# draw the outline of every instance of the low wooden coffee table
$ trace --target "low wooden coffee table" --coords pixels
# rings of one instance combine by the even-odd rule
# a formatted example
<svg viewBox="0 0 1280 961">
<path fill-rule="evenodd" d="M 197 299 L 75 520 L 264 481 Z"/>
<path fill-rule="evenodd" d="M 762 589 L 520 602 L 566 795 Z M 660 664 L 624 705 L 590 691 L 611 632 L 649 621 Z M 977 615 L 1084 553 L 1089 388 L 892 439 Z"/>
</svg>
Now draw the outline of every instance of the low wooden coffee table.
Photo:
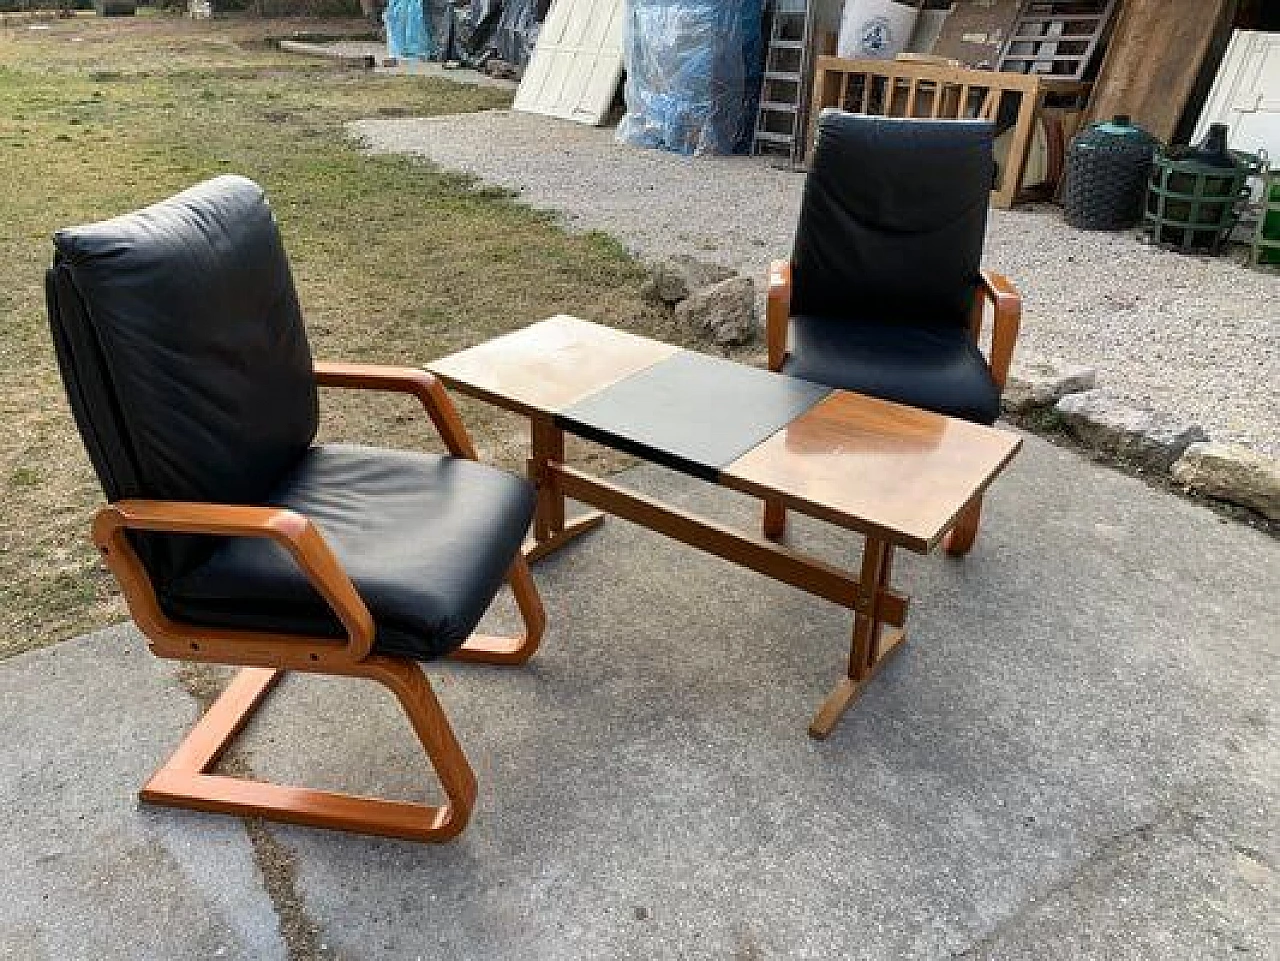
<svg viewBox="0 0 1280 961">
<path fill-rule="evenodd" d="M 903 645 L 908 599 L 889 584 L 895 546 L 926 554 L 938 545 L 970 501 L 981 494 L 1018 451 L 1022 440 L 1014 434 L 711 357 L 567 316 L 558 316 L 430 363 L 427 368 L 449 386 L 531 419 L 533 444 L 528 473 L 539 489 L 534 531 L 526 553 L 536 560 L 602 521 L 601 513 L 566 520 L 565 497 L 575 499 L 844 606 L 856 612 L 847 674 L 823 703 L 808 728 L 813 737 L 824 738 L 882 665 Z M 774 542 L 731 530 L 575 469 L 565 463 L 565 431 L 747 494 L 779 500 L 789 508 L 866 535 L 859 576 Z"/>
</svg>

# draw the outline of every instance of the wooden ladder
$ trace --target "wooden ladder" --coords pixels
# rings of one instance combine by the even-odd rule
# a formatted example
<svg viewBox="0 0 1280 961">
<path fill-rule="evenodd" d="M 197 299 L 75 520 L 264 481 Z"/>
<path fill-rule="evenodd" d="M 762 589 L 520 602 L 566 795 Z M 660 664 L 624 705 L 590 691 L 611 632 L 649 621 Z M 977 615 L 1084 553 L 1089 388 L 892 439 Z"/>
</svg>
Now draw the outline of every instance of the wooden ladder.
<svg viewBox="0 0 1280 961">
<path fill-rule="evenodd" d="M 792 167 L 804 153 L 802 141 L 806 127 L 805 120 L 806 94 L 805 81 L 809 68 L 812 25 L 808 0 L 777 0 L 774 7 L 752 147 L 752 155 L 784 156 Z"/>
</svg>

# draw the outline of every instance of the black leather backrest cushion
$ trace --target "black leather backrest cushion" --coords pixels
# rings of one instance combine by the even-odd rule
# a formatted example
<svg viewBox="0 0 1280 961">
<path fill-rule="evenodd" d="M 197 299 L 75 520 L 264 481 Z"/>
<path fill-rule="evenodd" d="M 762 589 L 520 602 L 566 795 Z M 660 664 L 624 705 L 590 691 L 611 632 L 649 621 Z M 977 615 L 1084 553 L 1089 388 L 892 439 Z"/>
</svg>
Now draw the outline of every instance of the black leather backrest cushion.
<svg viewBox="0 0 1280 961">
<path fill-rule="evenodd" d="M 310 352 L 292 278 L 274 219 L 260 186 L 242 177 L 222 176 L 152 206 L 105 222 L 61 230 L 55 236 L 55 261 L 47 279 L 51 324 L 61 370 L 76 419 L 108 500 L 133 497 L 243 504 L 260 502 L 312 443 L 317 427 L 317 395 Z M 165 559 L 177 565 L 195 549 L 193 542 Z"/>
<path fill-rule="evenodd" d="M 965 325 L 978 282 L 989 195 L 994 173 L 991 126 L 987 121 L 923 120 L 863 116 L 826 109 L 819 119 L 817 148 L 806 182 L 794 248 L 792 313 L 822 316 L 867 316 L 886 322 L 932 326 Z"/>
</svg>

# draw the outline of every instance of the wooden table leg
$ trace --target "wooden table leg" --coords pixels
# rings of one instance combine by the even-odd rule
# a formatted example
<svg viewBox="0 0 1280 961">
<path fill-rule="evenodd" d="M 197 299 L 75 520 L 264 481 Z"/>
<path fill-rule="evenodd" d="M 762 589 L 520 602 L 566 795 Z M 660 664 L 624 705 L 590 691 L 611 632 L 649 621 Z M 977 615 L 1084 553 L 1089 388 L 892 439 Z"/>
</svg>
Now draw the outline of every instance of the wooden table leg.
<svg viewBox="0 0 1280 961">
<path fill-rule="evenodd" d="M 880 618 L 878 609 L 882 590 L 888 588 L 892 569 L 893 545 L 869 536 L 864 549 L 847 674 L 823 703 L 810 723 L 809 734 L 816 739 L 826 739 L 843 714 L 888 660 L 901 649 L 905 641 L 905 629 L 896 629 L 885 635 L 885 624 Z"/>
<path fill-rule="evenodd" d="M 954 557 L 964 557 L 972 548 L 981 524 L 982 498 L 980 494 L 964 508 L 956 525 L 945 537 L 943 543 L 944 549 L 947 554 Z"/>
<path fill-rule="evenodd" d="M 571 540 L 599 525 L 605 517 L 602 513 L 593 511 L 567 522 L 565 515 L 565 498 L 556 481 L 553 473 L 547 469 L 549 464 L 563 464 L 565 457 L 565 437 L 549 415 L 536 415 L 531 419 L 532 435 L 532 455 L 528 463 L 528 476 L 538 488 L 533 537 L 526 541 L 523 551 L 527 561 L 535 561 L 555 551 Z"/>
</svg>

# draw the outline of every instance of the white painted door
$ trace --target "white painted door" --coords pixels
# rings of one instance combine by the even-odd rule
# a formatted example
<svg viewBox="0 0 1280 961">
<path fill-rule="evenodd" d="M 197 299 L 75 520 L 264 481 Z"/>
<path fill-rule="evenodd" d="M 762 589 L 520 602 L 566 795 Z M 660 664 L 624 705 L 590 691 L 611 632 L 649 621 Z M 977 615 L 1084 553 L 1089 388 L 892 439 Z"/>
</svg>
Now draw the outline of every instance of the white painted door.
<svg viewBox="0 0 1280 961">
<path fill-rule="evenodd" d="M 1229 145 L 1234 149 L 1256 153 L 1265 149 L 1273 167 L 1280 165 L 1280 32 L 1235 31 L 1197 126 L 1194 140 L 1202 139 L 1211 123 L 1227 123 L 1230 127 Z"/>
<path fill-rule="evenodd" d="M 533 55 L 513 103 L 516 110 L 556 117 L 593 125 L 602 123 L 615 96 L 623 72 L 622 35 L 624 16 L 624 0 L 555 0 L 540 31 Z"/>
</svg>

